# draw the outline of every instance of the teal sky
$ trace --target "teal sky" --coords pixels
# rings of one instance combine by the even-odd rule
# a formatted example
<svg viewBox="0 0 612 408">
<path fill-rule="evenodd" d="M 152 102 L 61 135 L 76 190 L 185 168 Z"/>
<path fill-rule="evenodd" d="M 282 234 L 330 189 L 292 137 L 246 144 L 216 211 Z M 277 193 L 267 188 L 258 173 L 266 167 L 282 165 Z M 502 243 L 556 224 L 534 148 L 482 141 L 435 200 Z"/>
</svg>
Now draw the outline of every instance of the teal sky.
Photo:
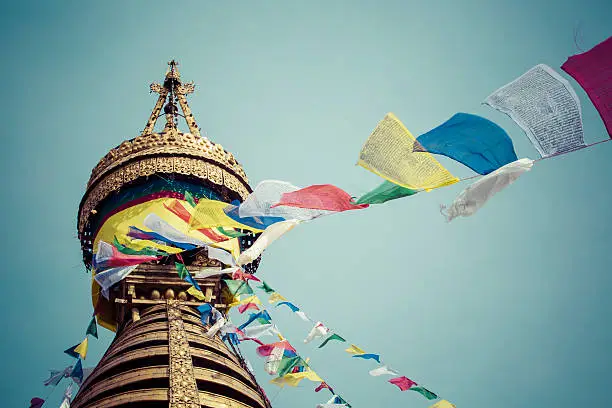
<svg viewBox="0 0 612 408">
<path fill-rule="evenodd" d="M 480 104 L 490 93 L 541 62 L 570 78 L 558 67 L 575 52 L 574 31 L 579 30 L 578 44 L 586 51 L 612 34 L 612 3 L 605 1 L 447 1 L 332 1 L 36 2 L 3 2 L 0 20 L 3 90 L 0 106 L 3 116 L 0 169 L 3 176 L 2 292 L 2 334 L 0 388 L 4 407 L 27 407 L 30 398 L 48 394 L 42 383 L 50 368 L 61 368 L 72 362 L 62 350 L 81 341 L 90 317 L 89 277 L 81 264 L 75 216 L 91 170 L 107 150 L 140 133 L 155 102 L 147 86 L 162 79 L 169 59 L 179 59 L 182 77 L 199 85 L 189 101 L 196 119 L 209 138 L 234 153 L 245 168 L 253 186 L 263 179 L 281 179 L 303 186 L 330 182 L 357 196 L 380 183 L 378 177 L 354 165 L 361 146 L 383 115 L 392 110 L 416 136 L 429 130 L 459 111 L 483 115 L 503 126 L 513 138 L 518 157 L 538 158 L 524 134 L 508 117 Z M 467 182 L 363 210 L 328 217 L 297 228 L 268 249 L 258 274 L 304 310 L 368 352 L 377 353 L 394 368 L 462 408 L 550 407 L 567 408 L 610 405 L 608 391 L 612 385 L 611 266 L 612 144 L 606 144 L 540 163 L 471 218 L 445 223 L 438 205 L 451 203 Z M 331 343 L 321 350 L 301 342 L 311 328 L 284 308 L 269 311 L 285 335 L 339 393 L 356 407 L 429 407 L 428 400 L 367 375 L 376 363 L 351 359 L 340 344 Z M 258 371 L 258 378 L 277 408 L 307 408 L 328 400 L 328 393 L 314 394 L 315 384 L 305 381 L 296 389 L 279 390 L 271 384 L 251 343 L 241 347 Z M 588 143 L 608 138 L 601 119 L 579 84 L 570 79 L 582 102 L 585 136 Z M 99 340 L 92 340 L 86 366 L 96 363 L 113 336 L 103 329 Z M 470 170 L 442 159 L 458 176 L 471 176 Z M 51 397 L 49 407 L 58 406 L 62 386 Z"/>
</svg>

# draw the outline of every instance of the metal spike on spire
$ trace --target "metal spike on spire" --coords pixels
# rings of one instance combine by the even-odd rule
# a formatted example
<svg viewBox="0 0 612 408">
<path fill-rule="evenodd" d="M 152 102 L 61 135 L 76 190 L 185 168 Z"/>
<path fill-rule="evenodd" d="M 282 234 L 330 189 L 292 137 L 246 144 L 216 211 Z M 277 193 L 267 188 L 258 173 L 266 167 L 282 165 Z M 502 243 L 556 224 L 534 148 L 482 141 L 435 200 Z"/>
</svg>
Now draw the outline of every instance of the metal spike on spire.
<svg viewBox="0 0 612 408">
<path fill-rule="evenodd" d="M 183 116 L 189 128 L 189 130 L 195 137 L 200 137 L 200 133 L 190 108 L 186 99 L 186 95 L 194 92 L 195 86 L 193 82 L 183 84 L 180 78 L 180 74 L 178 70 L 178 62 L 173 59 L 168 63 L 169 67 L 166 73 L 163 85 L 154 82 L 150 86 L 150 91 L 160 94 L 148 121 L 141 134 L 144 135 L 152 133 L 163 108 L 166 119 L 166 124 L 163 131 L 166 132 L 177 127 L 176 121 L 179 116 Z M 175 102 L 179 102 L 183 115 L 179 113 Z"/>
</svg>

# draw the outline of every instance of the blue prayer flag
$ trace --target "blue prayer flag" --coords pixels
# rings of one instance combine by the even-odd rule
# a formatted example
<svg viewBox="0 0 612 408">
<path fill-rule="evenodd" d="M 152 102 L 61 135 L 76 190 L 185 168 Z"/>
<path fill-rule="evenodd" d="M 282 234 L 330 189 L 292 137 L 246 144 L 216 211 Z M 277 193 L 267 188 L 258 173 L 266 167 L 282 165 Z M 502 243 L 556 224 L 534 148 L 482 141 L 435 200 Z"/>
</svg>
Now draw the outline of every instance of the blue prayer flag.
<svg viewBox="0 0 612 408">
<path fill-rule="evenodd" d="M 376 354 L 371 354 L 367 353 L 365 354 L 353 355 L 352 357 L 356 358 L 371 359 L 372 359 L 380 363 L 380 356 Z"/>
<path fill-rule="evenodd" d="M 298 307 L 289 302 L 285 301 L 281 302 L 280 302 L 275 306 L 285 305 L 289 307 L 293 312 L 296 312 L 300 310 Z"/>
<path fill-rule="evenodd" d="M 73 369 L 70 374 L 70 377 L 73 379 L 79 384 L 83 381 L 83 374 L 82 363 L 80 359 L 79 359 L 75 365 Z"/>
<path fill-rule="evenodd" d="M 441 125 L 418 137 L 414 147 L 414 151 L 422 151 L 421 146 L 426 152 L 444 155 L 465 165 L 480 174 L 487 174 L 507 164 L 517 160 L 512 141 L 506 132 L 499 126 L 493 122 L 480 116 L 466 113 L 457 113 Z"/>
</svg>

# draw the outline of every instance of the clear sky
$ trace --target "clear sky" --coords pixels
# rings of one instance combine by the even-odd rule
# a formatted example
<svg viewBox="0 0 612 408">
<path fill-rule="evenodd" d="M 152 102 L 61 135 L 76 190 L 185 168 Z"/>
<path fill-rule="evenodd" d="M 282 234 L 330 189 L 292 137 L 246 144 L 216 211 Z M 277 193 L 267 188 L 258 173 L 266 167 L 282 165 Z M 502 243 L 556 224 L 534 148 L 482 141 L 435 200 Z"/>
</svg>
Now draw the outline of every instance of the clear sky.
<svg viewBox="0 0 612 408">
<path fill-rule="evenodd" d="M 538 158 L 524 134 L 508 117 L 480 104 L 490 93 L 539 63 L 546 63 L 568 78 L 559 67 L 578 46 L 585 51 L 612 34 L 612 4 L 608 1 L 309 1 L 256 1 L 4 2 L 0 19 L 2 67 L 2 195 L 2 333 L 0 388 L 4 407 L 27 407 L 30 398 L 48 393 L 42 384 L 48 369 L 64 367 L 72 361 L 62 351 L 81 341 L 90 318 L 89 277 L 81 263 L 75 223 L 78 205 L 93 165 L 111 148 L 140 133 L 156 100 L 147 85 L 162 80 L 169 59 L 179 59 L 182 77 L 199 85 L 189 100 L 197 121 L 210 139 L 234 153 L 245 168 L 253 186 L 263 179 L 281 179 L 303 186 L 330 182 L 357 196 L 380 183 L 378 178 L 355 164 L 360 147 L 381 118 L 391 110 L 418 136 L 460 111 L 483 115 L 504 127 L 513 138 L 518 157 Z M 540 163 L 471 218 L 445 223 L 438 204 L 449 204 L 466 183 L 359 211 L 328 217 L 297 228 L 268 249 L 258 273 L 282 294 L 368 352 L 378 353 L 394 368 L 462 408 L 565 407 L 609 406 L 612 382 L 611 265 L 612 143 Z M 429 407 L 427 400 L 368 375 L 375 362 L 351 359 L 336 342 L 320 350 L 301 342 L 311 328 L 284 308 L 270 311 L 282 331 L 321 376 L 355 407 Z M 306 408 L 327 400 L 327 393 L 314 394 L 312 382 L 279 392 L 271 383 L 250 343 L 241 347 L 257 369 L 259 380 L 279 408 Z M 608 138 L 601 120 L 579 84 L 570 79 L 582 102 L 585 136 L 588 143 Z M 96 363 L 113 336 L 102 328 L 100 340 L 92 340 L 86 366 Z M 471 176 L 470 170 L 443 160 L 458 176 Z M 52 395 L 49 407 L 58 406 L 62 387 Z"/>
</svg>

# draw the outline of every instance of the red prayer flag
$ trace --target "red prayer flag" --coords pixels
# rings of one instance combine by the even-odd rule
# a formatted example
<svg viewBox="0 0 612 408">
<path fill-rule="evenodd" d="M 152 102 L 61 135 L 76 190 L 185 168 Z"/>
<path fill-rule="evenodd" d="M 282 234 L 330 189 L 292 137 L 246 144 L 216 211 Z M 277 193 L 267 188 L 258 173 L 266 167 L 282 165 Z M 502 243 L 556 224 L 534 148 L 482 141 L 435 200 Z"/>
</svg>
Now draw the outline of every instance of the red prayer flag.
<svg viewBox="0 0 612 408">
<path fill-rule="evenodd" d="M 612 36 L 605 40 L 588 51 L 584 53 L 570 56 L 561 68 L 574 78 L 583 88 L 595 106 L 602 118 L 608 133 L 612 138 Z"/>
<path fill-rule="evenodd" d="M 323 210 L 339 212 L 349 210 L 367 208 L 370 204 L 354 204 L 351 196 L 343 190 L 333 185 L 326 184 L 324 185 L 314 185 L 293 192 L 283 193 L 279 202 L 270 207 L 287 206 L 311 209 Z"/>
<path fill-rule="evenodd" d="M 286 339 L 282 341 L 269 344 L 263 344 L 256 349 L 258 355 L 264 357 L 269 356 L 274 348 L 277 347 L 283 348 L 285 350 L 289 350 L 293 352 L 297 352 Z"/>
<path fill-rule="evenodd" d="M 261 282 L 261 280 L 253 275 L 248 273 L 243 272 L 240 268 L 233 273 L 232 278 L 234 280 L 241 280 L 245 281 L 252 280 L 259 282 Z"/>
<path fill-rule="evenodd" d="M 417 384 L 413 381 L 404 376 L 395 378 L 389 380 L 389 382 L 399 387 L 401 391 L 405 391 Z"/>
<path fill-rule="evenodd" d="M 182 220 L 188 224 L 190 223 L 191 215 L 185 208 L 178 200 L 173 200 L 169 205 L 164 202 L 164 207 Z M 231 238 L 222 235 L 217 233 L 212 229 L 200 229 L 196 230 L 199 231 L 210 239 L 215 242 L 222 242 L 227 240 Z"/>
<path fill-rule="evenodd" d="M 318 392 L 325 388 L 332 390 L 326 382 L 321 382 L 321 384 L 315 388 L 314 392 Z"/>
<path fill-rule="evenodd" d="M 256 303 L 246 303 L 248 304 L 240 305 L 238 306 L 238 310 L 241 314 L 248 310 L 260 310 Z"/>
</svg>

